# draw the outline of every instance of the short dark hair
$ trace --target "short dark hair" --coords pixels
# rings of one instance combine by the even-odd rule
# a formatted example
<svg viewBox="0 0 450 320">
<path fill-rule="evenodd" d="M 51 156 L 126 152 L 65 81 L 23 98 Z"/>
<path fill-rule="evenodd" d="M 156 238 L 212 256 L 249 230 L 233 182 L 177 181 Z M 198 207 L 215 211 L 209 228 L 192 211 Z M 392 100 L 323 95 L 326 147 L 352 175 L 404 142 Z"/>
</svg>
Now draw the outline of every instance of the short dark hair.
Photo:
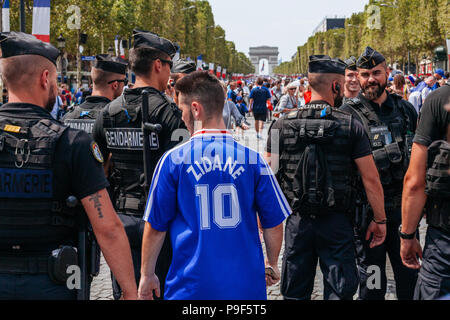
<svg viewBox="0 0 450 320">
<path fill-rule="evenodd" d="M 258 77 L 256 83 L 258 85 L 263 85 L 264 81 L 264 78 L 262 77 Z"/>
<path fill-rule="evenodd" d="M 168 60 L 169 56 L 165 53 L 161 51 L 154 48 L 146 47 L 142 47 L 138 48 L 134 48 L 130 50 L 129 57 L 129 64 L 132 71 L 138 76 L 146 77 L 150 75 L 153 64 L 155 60 L 160 59 Z"/>
<path fill-rule="evenodd" d="M 175 90 L 184 95 L 189 104 L 195 100 L 201 103 L 204 108 L 208 118 L 211 118 L 220 114 L 221 115 L 223 111 L 225 100 L 225 94 L 221 83 L 217 77 L 206 71 L 196 71 L 184 77 L 176 83 Z"/>
</svg>

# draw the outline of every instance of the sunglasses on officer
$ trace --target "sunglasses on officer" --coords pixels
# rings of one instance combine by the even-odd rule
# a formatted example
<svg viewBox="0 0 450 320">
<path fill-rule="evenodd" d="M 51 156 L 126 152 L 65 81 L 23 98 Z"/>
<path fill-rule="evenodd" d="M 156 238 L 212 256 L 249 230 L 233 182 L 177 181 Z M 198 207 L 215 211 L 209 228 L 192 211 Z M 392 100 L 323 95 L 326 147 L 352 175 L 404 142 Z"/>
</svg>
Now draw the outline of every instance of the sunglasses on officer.
<svg viewBox="0 0 450 320">
<path fill-rule="evenodd" d="M 128 79 L 117 79 L 115 80 L 109 81 L 108 84 L 110 84 L 114 82 L 123 82 L 125 87 L 126 85 L 127 87 L 128 81 Z"/>
<path fill-rule="evenodd" d="M 161 62 L 169 64 L 170 68 L 171 70 L 173 66 L 173 61 L 169 60 L 166 60 L 161 58 L 157 58 L 156 60 L 157 60 L 159 59 Z"/>
</svg>

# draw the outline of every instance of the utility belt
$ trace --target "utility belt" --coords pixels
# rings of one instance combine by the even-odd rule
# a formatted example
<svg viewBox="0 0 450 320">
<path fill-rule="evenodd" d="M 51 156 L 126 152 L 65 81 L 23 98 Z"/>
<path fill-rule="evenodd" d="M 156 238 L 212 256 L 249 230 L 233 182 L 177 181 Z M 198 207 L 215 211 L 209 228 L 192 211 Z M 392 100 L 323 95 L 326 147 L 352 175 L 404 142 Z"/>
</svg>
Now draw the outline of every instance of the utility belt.
<svg viewBox="0 0 450 320">
<path fill-rule="evenodd" d="M 69 266 L 78 266 L 78 252 L 76 248 L 69 246 L 61 246 L 61 247 L 53 251 L 49 254 L 42 254 L 33 256 L 15 255 L 8 254 L 4 255 L 0 252 L 0 273 L 15 274 L 28 274 L 32 275 L 41 274 L 48 274 L 51 280 L 56 284 L 61 285 L 66 284 L 67 279 L 71 274 L 67 273 Z"/>
<path fill-rule="evenodd" d="M 351 217 L 353 213 L 352 210 L 344 209 L 343 208 L 338 206 L 334 206 L 330 208 L 319 207 L 309 206 L 304 206 L 301 208 L 293 210 L 293 215 L 297 215 L 303 217 L 307 217 L 313 219 L 318 219 L 318 218 L 332 215 L 337 214 L 345 215 Z"/>
</svg>

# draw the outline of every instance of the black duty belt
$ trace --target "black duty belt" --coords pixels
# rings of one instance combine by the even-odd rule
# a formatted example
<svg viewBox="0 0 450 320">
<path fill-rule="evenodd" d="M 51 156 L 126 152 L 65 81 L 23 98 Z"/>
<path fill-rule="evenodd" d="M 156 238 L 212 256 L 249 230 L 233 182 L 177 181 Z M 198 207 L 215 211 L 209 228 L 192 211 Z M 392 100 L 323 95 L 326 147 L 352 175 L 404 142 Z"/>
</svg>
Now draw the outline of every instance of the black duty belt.
<svg viewBox="0 0 450 320">
<path fill-rule="evenodd" d="M 0 253 L 0 273 L 23 274 L 41 274 L 48 273 L 48 256 L 42 257 L 23 257 L 3 256 L 2 257 Z"/>
<path fill-rule="evenodd" d="M 146 204 L 141 199 L 128 197 L 122 197 L 117 200 L 118 207 L 118 211 L 122 214 L 123 214 L 142 217 L 143 215 L 143 211 L 145 210 L 145 206 Z M 132 210 L 132 212 L 129 211 Z"/>
</svg>

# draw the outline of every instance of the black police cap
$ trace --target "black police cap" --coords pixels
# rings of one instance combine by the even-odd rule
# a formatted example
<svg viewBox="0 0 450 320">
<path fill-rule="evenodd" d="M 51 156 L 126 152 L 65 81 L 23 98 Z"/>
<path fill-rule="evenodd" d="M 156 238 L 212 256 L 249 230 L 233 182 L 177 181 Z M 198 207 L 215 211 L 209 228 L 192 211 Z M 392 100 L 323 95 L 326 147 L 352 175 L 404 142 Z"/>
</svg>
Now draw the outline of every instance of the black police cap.
<svg viewBox="0 0 450 320">
<path fill-rule="evenodd" d="M 346 60 L 345 61 L 346 65 L 347 63 L 347 67 L 346 69 L 353 71 L 357 71 L 357 65 L 356 67 L 357 59 L 353 56 L 352 56 Z"/>
<path fill-rule="evenodd" d="M 357 62 L 357 66 L 358 68 L 367 69 L 371 69 L 375 67 L 381 63 L 385 61 L 385 60 L 384 56 L 375 50 L 370 47 L 367 47 L 364 52 L 359 58 Z"/>
<path fill-rule="evenodd" d="M 96 60 L 94 66 L 94 68 L 100 69 L 104 71 L 109 72 L 126 75 L 127 63 L 127 62 L 121 58 L 119 57 L 114 57 L 110 55 L 106 54 L 101 54 L 96 56 Z"/>
<path fill-rule="evenodd" d="M 340 74 L 345 75 L 345 70 L 347 66 L 342 60 L 338 59 L 333 59 L 326 55 L 313 55 L 309 57 L 309 73 L 327 73 Z"/>
<path fill-rule="evenodd" d="M 183 59 L 180 59 L 175 62 L 171 71 L 173 73 L 178 73 L 189 74 L 196 71 L 197 67 L 196 63 L 192 61 L 188 61 Z"/>
<path fill-rule="evenodd" d="M 52 45 L 44 42 L 38 39 L 32 35 L 21 32 L 2 32 L 0 35 L 0 45 L 2 53 L 2 58 L 6 58 L 11 57 L 25 55 L 38 55 L 46 58 L 52 62 L 56 67 L 56 61 L 59 55 L 60 55 L 60 51 Z"/>
<path fill-rule="evenodd" d="M 159 50 L 167 54 L 172 58 L 174 57 L 178 49 L 178 46 L 170 41 L 157 35 L 157 34 L 147 31 L 136 29 L 133 30 L 134 42 L 134 48 L 149 47 Z"/>
</svg>

